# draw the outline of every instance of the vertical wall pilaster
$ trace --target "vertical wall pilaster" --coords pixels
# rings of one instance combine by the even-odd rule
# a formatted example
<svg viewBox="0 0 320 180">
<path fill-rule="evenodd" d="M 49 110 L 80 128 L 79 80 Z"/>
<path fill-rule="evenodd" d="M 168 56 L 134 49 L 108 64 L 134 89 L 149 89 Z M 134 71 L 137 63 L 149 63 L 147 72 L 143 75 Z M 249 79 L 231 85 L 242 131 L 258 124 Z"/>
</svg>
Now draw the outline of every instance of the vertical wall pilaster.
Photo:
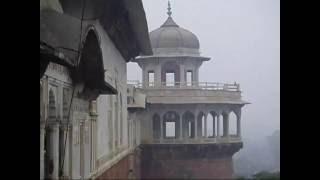
<svg viewBox="0 0 320 180">
<path fill-rule="evenodd" d="M 45 141 L 44 143 L 45 129 L 45 123 L 46 122 L 42 121 L 40 123 L 40 179 L 44 179 L 44 158 L 45 154 L 44 145 Z"/>
<path fill-rule="evenodd" d="M 58 179 L 59 177 L 59 124 L 58 122 L 54 122 L 56 123 L 52 124 L 52 139 L 53 144 L 52 148 L 53 156 L 53 169 L 52 178 L 54 179 Z"/>
<path fill-rule="evenodd" d="M 219 113 L 217 116 L 217 138 L 220 138 L 220 119 L 221 115 Z"/>
</svg>

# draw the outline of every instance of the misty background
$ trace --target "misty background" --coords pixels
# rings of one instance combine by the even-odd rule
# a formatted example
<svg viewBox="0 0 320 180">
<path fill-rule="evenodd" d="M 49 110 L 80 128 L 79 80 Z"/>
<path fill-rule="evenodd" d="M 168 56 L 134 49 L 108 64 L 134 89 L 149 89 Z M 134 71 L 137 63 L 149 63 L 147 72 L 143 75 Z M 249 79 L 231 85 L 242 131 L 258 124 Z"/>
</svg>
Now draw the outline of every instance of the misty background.
<svg viewBox="0 0 320 180">
<path fill-rule="evenodd" d="M 200 51 L 202 56 L 211 57 L 211 60 L 202 64 L 199 74 L 199 80 L 203 82 L 240 83 L 243 100 L 248 101 L 251 103 L 243 108 L 241 121 L 244 148 L 234 155 L 234 159 L 235 173 L 239 175 L 248 175 L 263 170 L 271 171 L 275 169 L 280 169 L 280 84 L 280 0 L 171 0 L 172 16 L 175 22 L 181 27 L 187 29 L 195 34 L 198 38 L 200 42 Z M 167 0 L 143 0 L 145 10 L 149 28 L 149 32 L 161 26 L 167 18 Z M 134 63 L 128 63 L 127 68 L 128 80 L 142 80 L 142 72 L 138 65 Z"/>
</svg>

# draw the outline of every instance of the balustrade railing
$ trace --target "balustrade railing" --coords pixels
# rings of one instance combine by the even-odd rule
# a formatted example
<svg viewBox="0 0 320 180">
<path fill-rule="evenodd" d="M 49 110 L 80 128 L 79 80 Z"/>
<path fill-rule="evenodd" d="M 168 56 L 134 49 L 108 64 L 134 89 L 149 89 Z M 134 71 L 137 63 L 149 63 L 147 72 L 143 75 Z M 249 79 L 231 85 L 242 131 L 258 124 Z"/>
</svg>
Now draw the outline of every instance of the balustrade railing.
<svg viewBox="0 0 320 180">
<path fill-rule="evenodd" d="M 240 91 L 240 85 L 236 83 L 230 84 L 226 83 L 208 82 L 164 82 L 158 83 L 158 84 L 154 82 L 144 83 L 137 81 L 128 81 L 127 83 L 134 86 L 134 87 L 138 88 L 153 89 L 151 88 L 160 89 L 200 89 L 207 90 L 226 91 L 236 91 L 234 92 Z"/>
<path fill-rule="evenodd" d="M 182 138 L 184 139 L 176 138 L 170 138 L 154 139 L 149 143 L 154 144 L 200 144 L 204 143 L 208 144 L 213 143 L 231 143 L 242 142 L 241 137 L 233 135 L 231 135 L 227 137 L 211 137 L 203 138 L 205 137 L 191 138 Z"/>
</svg>

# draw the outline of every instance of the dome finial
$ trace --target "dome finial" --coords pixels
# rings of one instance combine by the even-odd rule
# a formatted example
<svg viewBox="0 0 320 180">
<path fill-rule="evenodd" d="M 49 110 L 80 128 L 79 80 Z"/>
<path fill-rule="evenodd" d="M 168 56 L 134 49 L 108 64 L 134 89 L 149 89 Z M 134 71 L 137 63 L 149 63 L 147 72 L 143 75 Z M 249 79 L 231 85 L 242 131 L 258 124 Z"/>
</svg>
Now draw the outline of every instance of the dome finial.
<svg viewBox="0 0 320 180">
<path fill-rule="evenodd" d="M 168 3 L 168 9 L 167 7 L 168 11 L 167 13 L 170 18 L 172 13 L 171 10 L 171 5 L 169 0 Z"/>
</svg>

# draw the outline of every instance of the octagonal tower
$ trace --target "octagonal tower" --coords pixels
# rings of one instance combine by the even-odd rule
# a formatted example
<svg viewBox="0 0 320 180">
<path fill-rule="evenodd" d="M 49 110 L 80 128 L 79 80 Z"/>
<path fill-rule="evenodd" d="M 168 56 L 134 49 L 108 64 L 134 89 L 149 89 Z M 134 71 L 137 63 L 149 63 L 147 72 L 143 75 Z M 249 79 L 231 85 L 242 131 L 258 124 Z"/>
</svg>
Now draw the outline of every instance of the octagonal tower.
<svg viewBox="0 0 320 180">
<path fill-rule="evenodd" d="M 135 60 L 142 69 L 142 82 L 128 82 L 129 86 L 134 87 L 136 91 L 146 96 L 146 104 L 144 110 L 135 111 L 133 118 L 140 121 L 141 129 L 141 146 L 142 150 L 141 173 L 141 178 L 231 178 L 233 174 L 232 155 L 242 148 L 241 133 L 241 108 L 248 103 L 242 100 L 239 84 L 231 84 L 204 82 L 199 82 L 199 68 L 205 60 L 209 62 L 210 58 L 201 56 L 199 51 L 200 45 L 199 41 L 195 34 L 179 26 L 172 18 L 171 7 L 168 3 L 168 18 L 160 27 L 149 34 L 153 51 L 153 56 L 141 56 Z M 230 122 L 229 116 L 232 112 L 236 118 L 231 122 L 235 125 L 235 131 L 229 132 Z M 127 109 L 137 107 L 129 103 Z"/>
</svg>

